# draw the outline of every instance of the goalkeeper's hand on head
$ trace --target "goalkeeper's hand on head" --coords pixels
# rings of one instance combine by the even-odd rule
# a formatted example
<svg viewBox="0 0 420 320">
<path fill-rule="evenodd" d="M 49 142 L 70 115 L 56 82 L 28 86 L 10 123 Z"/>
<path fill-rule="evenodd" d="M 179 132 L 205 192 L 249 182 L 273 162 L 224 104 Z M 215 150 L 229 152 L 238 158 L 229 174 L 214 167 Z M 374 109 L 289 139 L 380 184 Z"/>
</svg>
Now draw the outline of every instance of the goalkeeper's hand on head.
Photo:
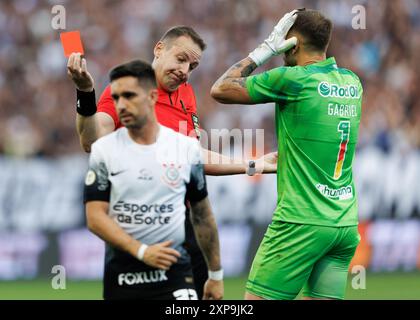
<svg viewBox="0 0 420 320">
<path fill-rule="evenodd" d="M 294 10 L 290 12 L 285 14 L 274 28 L 269 37 L 259 46 L 253 51 L 248 56 L 259 66 L 263 64 L 269 60 L 272 56 L 278 55 L 287 51 L 297 44 L 297 37 L 292 37 L 286 40 L 285 38 L 290 29 L 293 25 L 297 17 L 295 13 L 299 10 Z"/>
</svg>

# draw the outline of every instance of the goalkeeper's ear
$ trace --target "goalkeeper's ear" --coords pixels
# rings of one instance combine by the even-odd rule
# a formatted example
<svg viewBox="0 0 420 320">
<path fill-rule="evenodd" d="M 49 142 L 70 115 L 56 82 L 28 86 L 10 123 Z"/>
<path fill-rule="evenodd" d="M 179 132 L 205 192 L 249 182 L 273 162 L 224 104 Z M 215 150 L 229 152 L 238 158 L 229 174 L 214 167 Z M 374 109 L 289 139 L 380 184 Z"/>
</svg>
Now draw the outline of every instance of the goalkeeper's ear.
<svg viewBox="0 0 420 320">
<path fill-rule="evenodd" d="M 297 37 L 295 36 L 292 37 L 284 41 L 287 42 L 290 47 L 285 53 L 285 54 L 289 54 L 293 55 L 297 53 L 299 48 L 299 41 Z"/>
<path fill-rule="evenodd" d="M 286 50 L 286 51 L 293 50 L 291 49 L 296 48 L 298 42 L 298 38 L 294 36 L 284 41 L 284 46 Z"/>
</svg>

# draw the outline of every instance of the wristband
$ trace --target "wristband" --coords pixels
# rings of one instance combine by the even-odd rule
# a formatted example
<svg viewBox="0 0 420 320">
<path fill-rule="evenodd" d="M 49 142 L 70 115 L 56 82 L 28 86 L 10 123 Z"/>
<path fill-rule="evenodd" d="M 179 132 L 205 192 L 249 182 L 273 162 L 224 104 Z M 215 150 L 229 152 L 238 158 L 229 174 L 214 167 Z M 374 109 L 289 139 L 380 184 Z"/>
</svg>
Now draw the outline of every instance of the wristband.
<svg viewBox="0 0 420 320">
<path fill-rule="evenodd" d="M 79 114 L 86 117 L 91 116 L 95 114 L 97 110 L 95 92 L 94 88 L 92 92 L 86 92 L 76 89 L 77 93 L 77 105 L 76 103 L 77 108 L 76 110 L 78 114 Z"/>
<path fill-rule="evenodd" d="M 208 278 L 212 280 L 219 281 L 223 280 L 223 269 L 221 269 L 217 271 L 210 271 L 209 269 L 208 274 Z"/>
<path fill-rule="evenodd" d="M 277 54 L 270 47 L 269 45 L 264 42 L 263 43 L 251 52 L 248 56 L 250 58 L 255 62 L 257 66 L 261 66 L 262 65 L 266 62 L 272 57 Z"/>
<path fill-rule="evenodd" d="M 144 254 L 146 250 L 148 247 L 149 246 L 143 243 L 140 247 L 137 254 L 137 258 L 141 261 L 143 261 L 144 257 Z"/>
</svg>

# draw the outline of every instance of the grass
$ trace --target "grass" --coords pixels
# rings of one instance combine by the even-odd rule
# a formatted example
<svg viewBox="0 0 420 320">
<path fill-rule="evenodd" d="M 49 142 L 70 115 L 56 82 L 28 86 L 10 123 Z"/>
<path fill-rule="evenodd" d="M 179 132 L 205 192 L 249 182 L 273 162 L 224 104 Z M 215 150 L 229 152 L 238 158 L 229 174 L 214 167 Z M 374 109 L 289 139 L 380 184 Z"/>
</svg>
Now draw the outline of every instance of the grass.
<svg viewBox="0 0 420 320">
<path fill-rule="evenodd" d="M 26 300 L 30 299 L 39 300 L 92 300 L 101 299 L 102 285 L 100 281 L 67 281 L 65 290 L 55 290 L 51 288 L 51 279 L 39 279 L 28 281 L 6 281 L 0 282 L 0 300 Z M 380 299 L 389 300 L 403 300 L 420 299 L 420 273 L 416 272 L 414 273 L 382 273 L 376 274 L 368 273 L 366 280 L 366 289 L 355 290 L 351 286 L 352 279 L 349 278 L 346 294 L 346 299 L 369 300 L 376 300 Z M 241 300 L 243 297 L 246 277 L 239 277 L 225 279 L 225 299 L 236 300 Z"/>
</svg>

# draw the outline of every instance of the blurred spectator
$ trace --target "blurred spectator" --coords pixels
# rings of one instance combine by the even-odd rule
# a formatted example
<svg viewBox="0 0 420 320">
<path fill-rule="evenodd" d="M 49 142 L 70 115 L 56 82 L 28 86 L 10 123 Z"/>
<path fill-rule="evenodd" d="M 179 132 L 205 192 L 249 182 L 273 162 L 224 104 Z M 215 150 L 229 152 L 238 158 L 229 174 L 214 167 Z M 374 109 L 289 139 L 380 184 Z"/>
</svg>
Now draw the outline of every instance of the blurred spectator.
<svg viewBox="0 0 420 320">
<path fill-rule="evenodd" d="M 18 157 L 39 156 L 56 156 L 81 152 L 75 132 L 75 94 L 73 86 L 66 76 L 66 63 L 59 40 L 59 31 L 51 29 L 51 9 L 54 4 L 62 4 L 66 7 L 67 30 L 81 30 L 90 71 L 94 74 L 98 96 L 106 84 L 108 71 L 112 66 L 136 57 L 152 60 L 152 48 L 162 33 L 172 25 L 185 24 L 195 27 L 210 45 L 191 80 L 196 90 L 202 125 L 206 130 L 215 127 L 264 128 L 266 148 L 274 149 L 274 127 L 272 123 L 274 109 L 261 109 L 261 114 L 256 115 L 254 108 L 244 108 L 229 113 L 209 97 L 211 83 L 229 66 L 260 43 L 284 13 L 296 7 L 319 9 L 333 20 L 335 27 L 329 53 L 335 56 L 339 65 L 355 71 L 361 78 L 364 85 L 364 106 L 359 147 L 376 145 L 386 152 L 420 148 L 420 66 L 416 55 L 420 50 L 420 2 L 415 0 L 387 1 L 376 0 L 370 1 L 317 1 L 305 0 L 276 2 L 271 0 L 199 0 L 131 0 L 127 1 L 105 0 L 58 1 L 48 0 L 0 1 L 0 123 L 0 153 Z M 352 30 L 352 6 L 362 4 L 366 7 L 367 28 L 363 30 Z M 268 69 L 283 62 L 280 58 L 270 63 Z"/>
</svg>

